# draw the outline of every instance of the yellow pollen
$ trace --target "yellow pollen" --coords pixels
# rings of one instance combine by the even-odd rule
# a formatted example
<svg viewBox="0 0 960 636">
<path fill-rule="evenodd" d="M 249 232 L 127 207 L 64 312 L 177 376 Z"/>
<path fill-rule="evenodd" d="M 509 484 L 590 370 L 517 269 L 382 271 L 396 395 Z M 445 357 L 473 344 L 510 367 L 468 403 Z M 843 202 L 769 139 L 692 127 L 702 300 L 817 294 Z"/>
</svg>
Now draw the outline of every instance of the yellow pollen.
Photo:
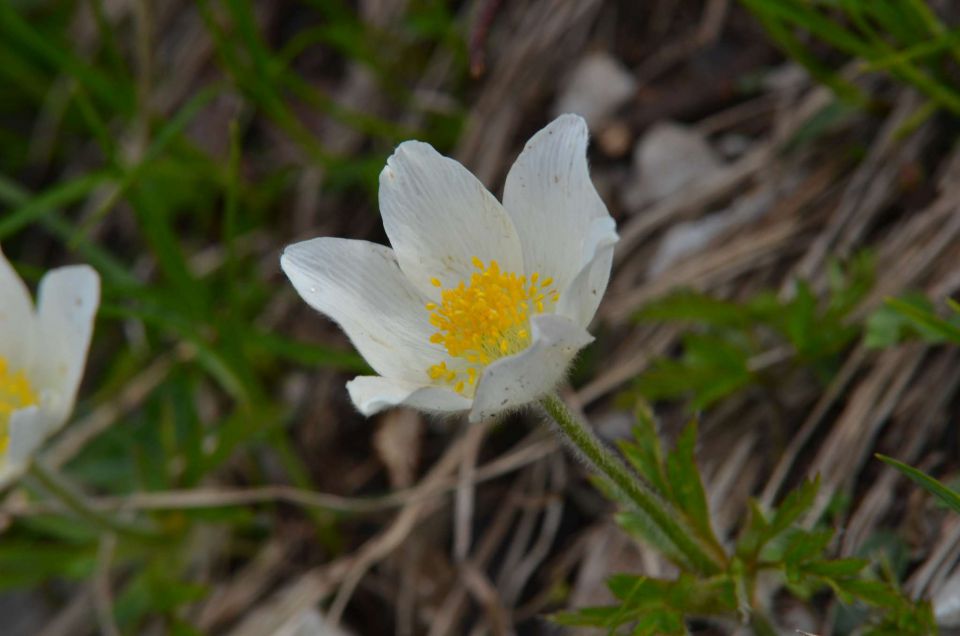
<svg viewBox="0 0 960 636">
<path fill-rule="evenodd" d="M 545 289 L 554 281 L 548 277 L 537 284 L 541 276 L 536 271 L 528 277 L 502 271 L 497 261 L 491 260 L 487 266 L 478 256 L 470 260 L 476 269 L 469 279 L 441 291 L 440 301 L 427 303 L 425 307 L 430 314 L 429 323 L 438 330 L 430 336 L 430 343 L 442 345 L 447 353 L 456 363 L 449 366 L 444 362 L 428 367 L 427 374 L 431 380 L 448 384 L 458 393 L 472 396 L 482 368 L 495 360 L 524 350 L 530 343 L 529 321 L 531 316 L 550 310 L 559 299 L 559 292 Z M 438 278 L 431 278 L 431 283 L 438 288 L 442 286 Z"/>
<path fill-rule="evenodd" d="M 16 411 L 26 407 L 38 404 L 39 400 L 30 383 L 23 371 L 11 372 L 8 367 L 7 360 L 0 355 L 0 453 L 5 453 L 9 445 L 9 431 L 8 427 L 10 416 Z"/>
</svg>

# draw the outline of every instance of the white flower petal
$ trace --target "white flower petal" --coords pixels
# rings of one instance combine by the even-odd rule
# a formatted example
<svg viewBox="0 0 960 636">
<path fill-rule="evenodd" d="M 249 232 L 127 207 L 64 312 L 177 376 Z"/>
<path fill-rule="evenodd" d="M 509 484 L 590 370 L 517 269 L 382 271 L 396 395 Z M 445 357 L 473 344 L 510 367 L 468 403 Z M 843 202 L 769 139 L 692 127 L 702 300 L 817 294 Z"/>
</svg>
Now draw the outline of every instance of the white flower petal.
<svg viewBox="0 0 960 636">
<path fill-rule="evenodd" d="M 24 471 L 25 467 L 21 466 L 14 466 L 6 462 L 4 458 L 0 457 L 0 491 L 19 477 Z"/>
<path fill-rule="evenodd" d="M 478 257 L 486 264 L 495 259 L 503 271 L 522 272 L 523 261 L 517 233 L 509 216 L 493 195 L 459 162 L 441 155 L 428 144 L 415 141 L 401 143 L 390 158 L 380 176 L 379 203 L 384 226 L 401 268 L 415 285 L 431 298 L 438 297 L 438 290 L 430 284 L 431 278 L 438 278 L 445 287 L 451 287 L 468 278 L 475 271 L 471 258 Z"/>
<path fill-rule="evenodd" d="M 539 314 L 531 318 L 531 345 L 524 351 L 495 361 L 483 371 L 474 400 L 470 415 L 471 422 L 477 422 L 488 418 L 500 412 L 525 405 L 553 390 L 563 377 L 571 361 L 582 348 L 593 341 L 593 337 L 582 328 L 564 316 L 552 314 Z"/>
<path fill-rule="evenodd" d="M 504 190 L 504 206 L 513 220 L 522 246 L 525 274 L 537 272 L 543 277 L 553 277 L 558 289 L 565 289 L 579 272 L 582 262 L 581 255 L 587 247 L 583 243 L 593 219 L 609 217 L 609 213 L 590 180 L 586 156 L 588 129 L 583 119 L 575 115 L 562 115 L 532 137 L 513 165 L 507 177 Z"/>
<path fill-rule="evenodd" d="M 429 315 L 424 306 L 427 300 L 410 282 L 399 269 L 394 252 L 385 246 L 364 241 L 322 237 L 287 246 L 281 259 L 281 267 L 306 302 L 338 323 L 359 352 L 378 374 L 414 382 L 426 381 L 426 371 L 430 366 L 446 359 L 444 351 L 428 341 L 435 329 L 429 324 Z"/>
<path fill-rule="evenodd" d="M 9 444 L 5 455 L 0 456 L 0 488 L 21 475 L 28 466 L 46 439 L 62 425 L 63 420 L 62 413 L 51 411 L 48 404 L 45 402 L 39 406 L 35 405 L 14 411 L 11 415 L 7 425 Z"/>
<path fill-rule="evenodd" d="M 56 426 L 61 425 L 71 411 L 83 373 L 92 333 L 94 320 L 100 299 L 100 280 L 96 271 L 84 265 L 59 268 L 48 272 L 41 281 L 38 292 L 38 350 L 33 359 L 29 375 L 36 390 L 49 392 L 56 398 L 49 406 L 50 411 L 56 414 Z"/>
<path fill-rule="evenodd" d="M 0 356 L 6 359 L 11 369 L 24 368 L 29 362 L 29 353 L 33 339 L 34 319 L 33 305 L 27 288 L 0 249 Z"/>
<path fill-rule="evenodd" d="M 390 407 L 401 405 L 429 412 L 453 412 L 464 411 L 470 408 L 471 400 L 447 388 L 432 386 L 375 376 L 360 376 L 347 383 L 347 389 L 354 404 L 363 415 L 369 416 Z"/>
<path fill-rule="evenodd" d="M 568 317 L 581 326 L 586 328 L 594 316 L 608 284 L 613 258 L 614 247 L 619 238 L 615 230 L 615 224 L 611 216 L 592 220 L 584 241 L 584 249 L 581 269 L 573 279 L 568 287 L 560 293 L 560 299 L 556 309 L 557 313 Z"/>
<path fill-rule="evenodd" d="M 12 412 L 8 424 L 9 444 L 4 462 L 4 466 L 11 470 L 16 471 L 26 466 L 52 429 L 52 416 L 36 405 Z"/>
</svg>

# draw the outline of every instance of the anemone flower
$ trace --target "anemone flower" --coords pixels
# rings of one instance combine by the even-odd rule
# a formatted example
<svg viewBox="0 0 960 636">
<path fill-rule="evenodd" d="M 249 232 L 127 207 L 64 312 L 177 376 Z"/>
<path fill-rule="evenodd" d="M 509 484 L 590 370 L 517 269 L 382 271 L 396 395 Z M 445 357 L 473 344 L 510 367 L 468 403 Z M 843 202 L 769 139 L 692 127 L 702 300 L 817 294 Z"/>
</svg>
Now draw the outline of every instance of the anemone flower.
<svg viewBox="0 0 960 636">
<path fill-rule="evenodd" d="M 32 458 L 45 439 L 65 423 L 72 411 L 84 367 L 99 299 L 100 284 L 97 272 L 86 266 L 70 266 L 49 271 L 40 282 L 36 309 L 25 285 L 0 250 L 0 487 L 15 478 L 28 467 Z"/>
<path fill-rule="evenodd" d="M 378 375 L 357 377 L 346 385 L 354 404 L 366 416 L 397 404 L 433 412 L 469 412 L 473 422 L 534 402 L 554 389 L 579 351 L 594 339 L 587 331 L 608 283 L 616 235 L 615 224 L 590 180 L 586 157 L 588 130 L 582 117 L 563 114 L 532 137 L 508 173 L 502 205 L 466 168 L 420 141 L 400 143 L 380 175 L 379 200 L 384 229 L 393 249 L 366 241 L 322 237 L 287 246 L 281 259 L 282 268 L 306 303 L 336 321 Z"/>
</svg>

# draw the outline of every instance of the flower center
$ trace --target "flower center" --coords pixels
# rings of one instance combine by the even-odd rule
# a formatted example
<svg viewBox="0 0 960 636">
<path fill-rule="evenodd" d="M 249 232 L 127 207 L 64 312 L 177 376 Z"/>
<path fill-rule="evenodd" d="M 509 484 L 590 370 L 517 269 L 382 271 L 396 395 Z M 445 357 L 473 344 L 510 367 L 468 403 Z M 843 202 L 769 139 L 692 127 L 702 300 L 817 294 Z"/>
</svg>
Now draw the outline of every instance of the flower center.
<svg viewBox="0 0 960 636">
<path fill-rule="evenodd" d="M 9 431 L 8 427 L 10 416 L 15 411 L 38 403 L 38 398 L 25 374 L 22 370 L 13 372 L 8 368 L 7 360 L 0 355 L 0 453 L 5 453 L 9 444 Z"/>
<path fill-rule="evenodd" d="M 524 350 L 530 344 L 529 317 L 552 309 L 560 294 L 551 288 L 552 278 L 540 279 L 539 273 L 533 273 L 528 277 L 501 271 L 497 262 L 492 259 L 488 265 L 475 256 L 472 261 L 477 271 L 471 275 L 469 281 L 462 281 L 455 287 L 442 290 L 440 303 L 427 303 L 426 308 L 430 313 L 430 323 L 438 330 L 429 338 L 432 343 L 442 345 L 450 356 L 457 359 L 457 364 L 448 365 L 444 362 L 431 366 L 427 371 L 430 378 L 450 385 L 460 394 L 473 394 L 480 370 L 492 361 Z M 431 281 L 434 286 L 441 287 L 441 282 L 434 277 Z"/>
</svg>

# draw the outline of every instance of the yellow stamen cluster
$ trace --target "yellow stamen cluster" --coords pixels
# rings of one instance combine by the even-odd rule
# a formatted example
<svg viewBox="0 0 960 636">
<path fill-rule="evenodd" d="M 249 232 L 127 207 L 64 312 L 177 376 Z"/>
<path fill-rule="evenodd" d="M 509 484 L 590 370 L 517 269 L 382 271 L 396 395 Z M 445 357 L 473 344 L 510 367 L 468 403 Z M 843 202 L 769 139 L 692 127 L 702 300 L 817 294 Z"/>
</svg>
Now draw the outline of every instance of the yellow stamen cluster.
<svg viewBox="0 0 960 636">
<path fill-rule="evenodd" d="M 522 351 L 530 344 L 529 317 L 552 308 L 559 298 L 559 293 L 551 288 L 553 280 L 549 278 L 541 280 L 538 273 L 533 273 L 529 278 L 501 270 L 497 262 L 492 259 L 488 265 L 475 256 L 472 261 L 477 270 L 468 281 L 461 281 L 456 287 L 443 289 L 439 303 L 427 303 L 426 308 L 430 313 L 430 323 L 438 330 L 429 338 L 432 343 L 442 345 L 451 357 L 458 359 L 455 369 L 445 361 L 432 366 L 426 371 L 431 380 L 451 385 L 457 393 L 473 395 L 481 369 L 496 359 Z M 435 278 L 430 281 L 436 288 L 443 285 Z"/>
<path fill-rule="evenodd" d="M 9 434 L 8 425 L 10 416 L 15 411 L 38 403 L 38 398 L 26 376 L 23 371 L 11 372 L 6 359 L 0 356 L 0 453 L 6 452 L 9 442 Z"/>
</svg>

